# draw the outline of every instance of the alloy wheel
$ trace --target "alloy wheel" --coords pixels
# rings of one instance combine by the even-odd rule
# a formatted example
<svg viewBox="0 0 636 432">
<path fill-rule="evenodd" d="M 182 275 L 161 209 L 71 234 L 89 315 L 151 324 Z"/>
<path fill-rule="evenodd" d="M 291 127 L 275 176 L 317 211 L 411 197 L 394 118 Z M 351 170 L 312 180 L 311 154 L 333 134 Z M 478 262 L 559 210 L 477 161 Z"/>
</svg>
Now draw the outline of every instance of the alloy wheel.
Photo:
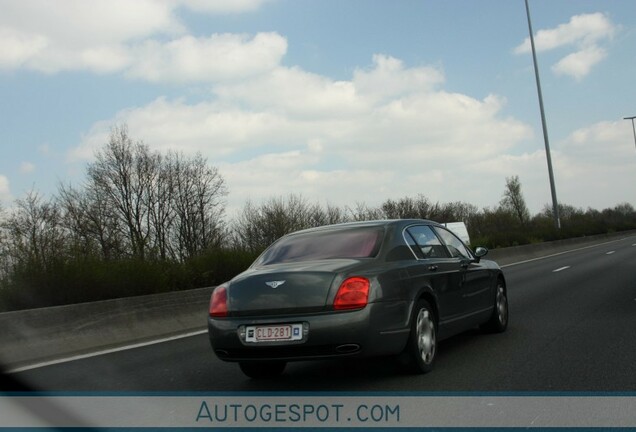
<svg viewBox="0 0 636 432">
<path fill-rule="evenodd" d="M 430 312 L 425 309 L 421 309 L 418 314 L 416 327 L 417 333 L 417 342 L 419 351 L 422 361 L 426 364 L 430 364 L 434 358 L 435 354 L 436 344 L 435 325 Z"/>
</svg>

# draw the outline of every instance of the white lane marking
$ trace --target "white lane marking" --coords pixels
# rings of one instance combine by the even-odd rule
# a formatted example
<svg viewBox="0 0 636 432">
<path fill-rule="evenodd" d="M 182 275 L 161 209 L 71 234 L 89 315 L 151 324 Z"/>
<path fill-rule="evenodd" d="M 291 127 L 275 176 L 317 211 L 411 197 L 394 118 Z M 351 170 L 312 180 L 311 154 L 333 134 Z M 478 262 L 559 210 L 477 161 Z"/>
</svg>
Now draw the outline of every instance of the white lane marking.
<svg viewBox="0 0 636 432">
<path fill-rule="evenodd" d="M 623 241 L 630 237 L 619 239 L 597 244 L 569 250 L 553 254 L 535 258 L 517 262 L 504 265 L 500 265 L 500 268 L 504 268 L 522 264 L 524 264 L 544 259 L 553 257 L 558 256 L 569 253 L 588 249 L 609 244 L 618 242 L 619 241 Z"/>
<path fill-rule="evenodd" d="M 554 273 L 559 272 L 570 268 L 570 266 L 566 266 L 553 270 Z"/>
<path fill-rule="evenodd" d="M 194 331 L 165 338 L 157 339 L 145 342 L 128 345 L 111 349 L 97 351 L 90 353 L 63 358 L 53 360 L 16 368 L 5 371 L 5 373 L 15 373 L 44 367 L 88 358 L 108 354 L 127 350 L 171 341 L 199 335 L 207 333 L 207 329 L 204 330 Z"/>
<path fill-rule="evenodd" d="M 606 253 L 606 255 L 610 255 L 615 253 L 615 251 L 610 251 Z"/>
</svg>

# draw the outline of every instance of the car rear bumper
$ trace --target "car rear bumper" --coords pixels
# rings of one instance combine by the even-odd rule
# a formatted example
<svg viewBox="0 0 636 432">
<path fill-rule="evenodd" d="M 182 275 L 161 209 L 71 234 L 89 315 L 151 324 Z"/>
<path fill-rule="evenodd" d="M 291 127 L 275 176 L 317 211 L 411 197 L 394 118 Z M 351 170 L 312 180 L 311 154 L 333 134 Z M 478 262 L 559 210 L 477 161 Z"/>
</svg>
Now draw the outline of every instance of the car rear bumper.
<svg viewBox="0 0 636 432">
<path fill-rule="evenodd" d="M 406 344 L 409 332 L 408 319 L 409 302 L 380 302 L 369 304 L 361 310 L 295 316 L 251 318 L 244 317 L 236 318 L 208 319 L 208 330 L 210 341 L 214 351 L 219 358 L 226 361 L 273 360 L 281 360 L 290 361 L 359 356 L 367 356 L 397 354 L 403 350 Z M 303 340 L 291 342 L 269 342 L 247 343 L 239 335 L 239 328 L 243 326 L 285 324 L 302 323 L 309 329 Z"/>
</svg>

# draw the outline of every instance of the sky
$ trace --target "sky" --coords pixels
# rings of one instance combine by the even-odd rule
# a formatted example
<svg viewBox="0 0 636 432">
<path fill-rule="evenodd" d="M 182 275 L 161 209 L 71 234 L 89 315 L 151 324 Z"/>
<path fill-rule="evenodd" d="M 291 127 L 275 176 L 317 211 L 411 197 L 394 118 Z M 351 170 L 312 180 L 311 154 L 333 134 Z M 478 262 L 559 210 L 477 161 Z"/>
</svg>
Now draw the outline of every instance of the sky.
<svg viewBox="0 0 636 432">
<path fill-rule="evenodd" d="M 207 0 L 0 0 L 0 205 L 6 210 L 31 190 L 52 198 L 61 184 L 81 185 L 96 151 L 106 143 L 113 127 L 127 125 L 131 137 L 158 151 L 200 152 L 221 173 L 228 187 L 227 212 L 233 218 L 248 200 L 258 203 L 270 198 L 298 194 L 315 203 L 354 207 L 361 202 L 374 207 L 389 198 L 424 195 L 434 202 L 464 201 L 482 208 L 498 205 L 508 176 L 519 176 L 528 208 L 535 214 L 552 201 L 524 0 Z M 629 0 L 529 0 L 558 200 L 575 207 L 602 209 L 626 202 L 636 205 L 636 145 L 631 123 L 623 118 L 636 115 L 636 2 Z"/>
</svg>

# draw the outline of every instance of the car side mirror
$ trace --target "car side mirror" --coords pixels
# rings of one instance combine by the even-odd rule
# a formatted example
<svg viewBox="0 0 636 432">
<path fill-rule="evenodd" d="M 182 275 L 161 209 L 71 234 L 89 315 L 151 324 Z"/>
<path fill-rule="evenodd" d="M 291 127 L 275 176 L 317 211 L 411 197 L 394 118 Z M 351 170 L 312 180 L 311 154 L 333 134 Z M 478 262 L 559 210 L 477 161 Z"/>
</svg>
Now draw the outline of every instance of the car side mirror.
<svg viewBox="0 0 636 432">
<path fill-rule="evenodd" d="M 476 248 L 474 254 L 476 258 L 476 261 L 479 262 L 481 258 L 488 254 L 488 249 L 480 246 Z"/>
</svg>

